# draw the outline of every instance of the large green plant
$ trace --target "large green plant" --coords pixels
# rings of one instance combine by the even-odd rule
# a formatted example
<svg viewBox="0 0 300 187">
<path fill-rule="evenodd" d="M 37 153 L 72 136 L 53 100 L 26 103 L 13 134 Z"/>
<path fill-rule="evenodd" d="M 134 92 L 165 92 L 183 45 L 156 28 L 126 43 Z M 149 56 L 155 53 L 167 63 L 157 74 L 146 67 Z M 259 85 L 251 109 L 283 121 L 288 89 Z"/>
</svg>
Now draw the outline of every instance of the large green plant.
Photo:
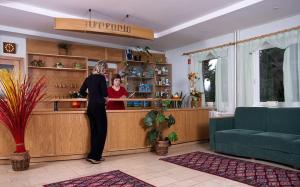
<svg viewBox="0 0 300 187">
<path fill-rule="evenodd" d="M 152 146 L 156 141 L 167 140 L 173 142 L 177 140 L 178 138 L 176 132 L 171 132 L 167 137 L 163 137 L 163 130 L 169 128 L 175 124 L 175 119 L 171 114 L 168 116 L 163 113 L 168 109 L 166 108 L 170 105 L 170 101 L 161 101 L 161 106 L 163 106 L 156 110 L 152 110 L 147 113 L 144 119 L 144 123 L 145 127 L 148 131 L 147 135 L 148 139 L 148 141 Z"/>
</svg>

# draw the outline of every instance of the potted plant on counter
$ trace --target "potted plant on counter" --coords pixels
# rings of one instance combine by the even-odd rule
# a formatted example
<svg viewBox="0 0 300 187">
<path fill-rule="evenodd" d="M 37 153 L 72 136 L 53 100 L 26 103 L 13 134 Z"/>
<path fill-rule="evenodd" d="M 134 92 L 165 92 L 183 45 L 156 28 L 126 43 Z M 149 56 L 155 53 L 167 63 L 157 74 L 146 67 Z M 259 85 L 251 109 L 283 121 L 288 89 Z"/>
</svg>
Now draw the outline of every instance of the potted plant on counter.
<svg viewBox="0 0 300 187">
<path fill-rule="evenodd" d="M 178 138 L 176 133 L 174 132 L 169 133 L 167 137 L 163 137 L 163 130 L 169 128 L 175 124 L 175 118 L 171 115 L 167 116 L 163 113 L 167 110 L 167 107 L 170 103 L 170 101 L 162 101 L 162 106 L 160 109 L 156 110 L 152 110 L 147 113 L 144 119 L 144 124 L 147 131 L 148 129 L 147 135 L 148 141 L 150 145 L 154 146 L 157 155 L 166 155 L 168 152 L 168 148 L 171 144 L 171 142 L 175 142 Z"/>
<path fill-rule="evenodd" d="M 13 170 L 18 171 L 25 170 L 29 168 L 30 156 L 28 152 L 25 148 L 24 140 L 25 132 L 28 122 L 29 117 L 32 111 L 38 102 L 45 96 L 44 92 L 45 86 L 45 82 L 44 78 L 39 79 L 36 83 L 32 83 L 30 79 L 25 79 L 22 82 L 20 78 L 16 78 L 13 74 L 5 70 L 0 70 L 0 88 L 3 93 L 0 97 L 0 120 L 1 124 L 5 126 L 9 131 L 13 137 L 16 144 L 16 148 L 15 152 L 11 155 L 11 161 Z"/>
<path fill-rule="evenodd" d="M 136 48 L 136 55 L 134 55 L 134 60 L 136 61 L 140 61 L 142 60 L 142 56 L 147 57 L 147 60 L 149 56 L 153 56 L 152 55 L 150 51 L 149 52 L 150 48 L 151 47 L 147 46 L 143 47 L 145 48 L 138 46 Z"/>
</svg>

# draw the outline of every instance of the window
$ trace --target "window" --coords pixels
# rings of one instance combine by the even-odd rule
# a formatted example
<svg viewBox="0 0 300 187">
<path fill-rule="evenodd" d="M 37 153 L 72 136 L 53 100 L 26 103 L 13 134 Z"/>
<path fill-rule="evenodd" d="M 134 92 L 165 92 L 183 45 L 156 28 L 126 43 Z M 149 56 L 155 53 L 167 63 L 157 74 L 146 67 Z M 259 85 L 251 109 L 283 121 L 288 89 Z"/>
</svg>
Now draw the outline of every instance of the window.
<svg viewBox="0 0 300 187">
<path fill-rule="evenodd" d="M 283 65 L 284 53 L 285 49 L 273 48 L 269 48 L 271 49 L 260 50 L 259 53 L 259 73 L 260 81 L 259 79 L 260 98 L 260 102 L 273 101 L 285 102 L 284 101 L 284 96 L 283 75 Z"/>
<path fill-rule="evenodd" d="M 205 98 L 206 102 L 215 102 L 215 79 L 216 67 L 217 59 L 212 59 L 210 60 L 206 60 L 202 62 L 203 75 L 204 87 Z"/>
</svg>

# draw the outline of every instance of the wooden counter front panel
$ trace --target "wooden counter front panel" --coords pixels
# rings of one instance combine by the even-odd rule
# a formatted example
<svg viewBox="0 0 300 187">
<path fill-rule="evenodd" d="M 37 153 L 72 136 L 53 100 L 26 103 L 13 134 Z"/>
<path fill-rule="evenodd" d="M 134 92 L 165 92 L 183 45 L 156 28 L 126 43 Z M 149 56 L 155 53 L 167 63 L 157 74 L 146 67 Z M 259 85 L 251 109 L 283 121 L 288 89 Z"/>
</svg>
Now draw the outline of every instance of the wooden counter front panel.
<svg viewBox="0 0 300 187">
<path fill-rule="evenodd" d="M 83 114 L 70 114 L 66 115 L 64 114 L 63 114 L 56 115 L 55 120 L 58 125 L 56 125 L 56 132 L 55 130 L 56 138 L 56 154 L 59 155 L 83 154 L 87 153 L 89 149 L 90 141 L 90 137 L 89 132 L 90 130 L 89 125 L 87 122 L 87 116 Z"/>
<path fill-rule="evenodd" d="M 108 151 L 126 150 L 130 149 L 134 149 L 145 148 L 146 146 L 146 133 L 144 129 L 143 128 L 143 119 L 146 114 L 146 112 L 139 112 L 125 113 L 121 112 L 119 113 L 107 113 L 108 115 L 108 138 L 107 147 Z"/>
<path fill-rule="evenodd" d="M 56 133 L 55 135 L 56 126 L 57 128 L 55 117 L 54 119 L 52 115 L 31 115 L 28 126 L 27 127 L 25 135 L 25 141 L 26 149 L 29 150 L 31 156 L 38 156 L 36 157 L 43 156 L 54 156 L 56 155 L 55 151 L 56 143 L 55 139 Z"/>
<path fill-rule="evenodd" d="M 209 139 L 209 125 L 208 127 L 209 121 L 209 111 L 207 110 L 191 110 L 193 111 L 188 111 L 188 113 L 186 113 L 186 123 L 187 141 L 195 141 L 199 140 L 199 138 L 203 140 L 205 139 Z"/>
<path fill-rule="evenodd" d="M 63 112 L 51 112 L 47 113 L 39 113 L 31 115 L 25 137 L 26 150 L 29 150 L 32 157 L 60 156 L 67 155 L 83 155 L 88 153 L 89 149 L 89 125 L 87 115 L 83 112 L 71 112 L 67 113 Z M 147 112 L 148 111 L 129 111 L 124 112 L 108 112 L 108 134 L 104 152 L 109 156 L 109 152 L 147 148 L 146 139 L 146 132 L 143 127 L 143 119 Z M 194 141 L 208 139 L 208 110 L 204 109 L 200 109 L 198 110 L 171 110 L 166 113 L 170 113 L 175 117 L 176 123 L 171 129 L 167 129 L 164 133 L 165 136 L 170 132 L 175 131 L 178 135 L 178 140 L 175 144 Z M 0 128 L 0 157 L 8 157 L 15 149 L 15 145 L 13 139 L 6 128 L 1 125 Z"/>
<path fill-rule="evenodd" d="M 1 123 L 0 125 L 0 158 L 2 157 L 6 157 L 10 156 L 13 151 L 14 153 L 16 146 L 15 148 L 15 143 L 12 136 L 6 127 L 4 127 Z"/>
<path fill-rule="evenodd" d="M 186 125 L 187 119 L 186 121 L 187 115 L 187 111 L 182 111 L 177 110 L 173 111 L 166 112 L 166 115 L 168 115 L 172 114 L 176 121 L 175 125 L 174 125 L 170 128 L 169 129 L 165 129 L 163 134 L 165 135 L 163 136 L 168 136 L 169 133 L 173 132 L 173 131 L 177 133 L 178 137 L 178 139 L 175 143 L 174 141 L 175 144 L 186 142 L 188 141 L 188 132 L 186 131 L 187 123 Z"/>
</svg>

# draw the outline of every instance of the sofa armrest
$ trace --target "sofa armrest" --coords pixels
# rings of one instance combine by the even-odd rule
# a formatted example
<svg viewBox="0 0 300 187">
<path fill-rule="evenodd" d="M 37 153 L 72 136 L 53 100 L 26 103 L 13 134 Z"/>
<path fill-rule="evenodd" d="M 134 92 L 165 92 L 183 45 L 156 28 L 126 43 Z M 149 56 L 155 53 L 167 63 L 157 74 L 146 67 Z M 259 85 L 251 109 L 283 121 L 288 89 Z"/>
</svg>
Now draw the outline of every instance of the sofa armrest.
<svg viewBox="0 0 300 187">
<path fill-rule="evenodd" d="M 210 146 L 212 150 L 215 150 L 215 132 L 217 131 L 233 129 L 234 127 L 234 117 L 232 116 L 230 117 L 224 117 L 210 118 L 209 124 Z"/>
</svg>

